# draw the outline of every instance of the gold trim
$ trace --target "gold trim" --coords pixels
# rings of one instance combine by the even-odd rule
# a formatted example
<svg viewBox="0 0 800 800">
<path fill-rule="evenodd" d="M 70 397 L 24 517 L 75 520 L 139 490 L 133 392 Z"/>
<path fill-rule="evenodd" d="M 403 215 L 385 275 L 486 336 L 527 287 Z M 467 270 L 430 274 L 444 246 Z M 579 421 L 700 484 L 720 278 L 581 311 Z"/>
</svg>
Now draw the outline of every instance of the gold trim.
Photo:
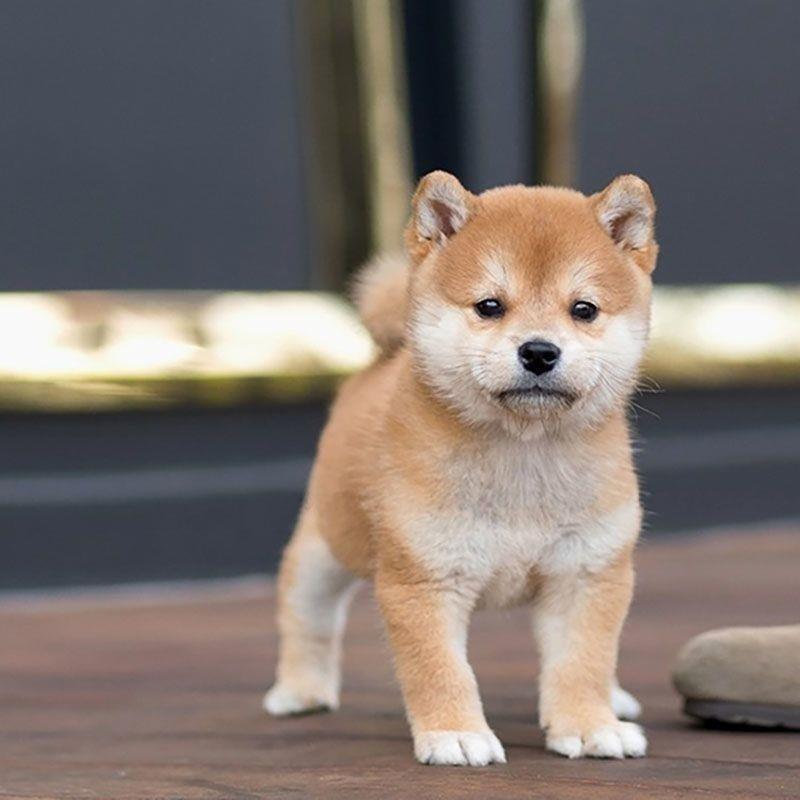
<svg viewBox="0 0 800 800">
<path fill-rule="evenodd" d="M 354 0 L 354 27 L 360 85 L 362 94 L 370 169 L 368 177 L 372 214 L 372 246 L 376 252 L 392 251 L 401 246 L 403 230 L 408 216 L 408 198 L 411 194 L 410 137 L 408 118 L 399 3 L 395 0 Z"/>
<path fill-rule="evenodd" d="M 341 290 L 350 272 L 373 253 L 396 249 L 401 244 L 411 190 L 411 151 L 406 95 L 400 7 L 398 0 L 299 0 L 294 7 L 296 19 L 303 140 L 306 157 L 313 236 L 314 288 Z"/>
<path fill-rule="evenodd" d="M 0 336 L 6 344 L 0 351 L 0 410 L 57 412 L 149 408 L 190 405 L 215 406 L 298 400 L 327 396 L 343 378 L 371 362 L 375 349 L 352 309 L 339 295 L 321 293 L 71 292 L 60 294 L 0 294 Z M 658 287 L 655 293 L 653 334 L 645 369 L 645 375 L 663 388 L 726 385 L 774 385 L 800 382 L 800 287 L 738 285 L 699 287 Z"/>
<path fill-rule="evenodd" d="M 653 332 L 645 368 L 646 373 L 664 386 L 703 387 L 719 385 L 758 385 L 795 383 L 800 381 L 800 288 L 761 284 L 694 287 L 658 287 L 655 293 Z"/>
<path fill-rule="evenodd" d="M 305 157 L 312 236 L 314 288 L 333 290 L 341 289 L 350 271 L 372 253 L 370 218 L 371 206 L 364 152 L 368 150 L 357 63 L 353 0 L 298 0 L 293 7 L 297 33 L 298 74 L 301 114 L 302 147 Z"/>
<path fill-rule="evenodd" d="M 329 394 L 342 378 L 367 364 L 374 355 L 374 347 L 349 306 L 340 296 L 321 293 L 180 293 L 140 292 L 122 293 L 76 292 L 59 294 L 0 294 L 0 331 L 13 346 L 0 350 L 0 411 L 89 411 L 194 405 L 222 406 L 273 401 L 291 401 Z"/>
<path fill-rule="evenodd" d="M 584 49 L 584 30 L 581 0 L 542 0 L 538 31 L 538 135 L 538 180 L 544 184 L 560 186 L 573 186 L 577 177 L 577 156 L 576 125 Z"/>
</svg>

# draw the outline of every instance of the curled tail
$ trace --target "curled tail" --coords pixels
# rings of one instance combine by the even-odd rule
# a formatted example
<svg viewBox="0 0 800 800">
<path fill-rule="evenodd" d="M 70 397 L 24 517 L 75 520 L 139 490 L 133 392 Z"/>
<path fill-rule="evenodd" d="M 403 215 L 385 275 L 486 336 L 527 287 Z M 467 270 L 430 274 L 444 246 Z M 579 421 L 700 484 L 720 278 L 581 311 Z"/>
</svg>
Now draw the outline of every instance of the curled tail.
<svg viewBox="0 0 800 800">
<path fill-rule="evenodd" d="M 409 264 L 405 254 L 395 253 L 376 256 L 362 267 L 356 277 L 353 289 L 353 298 L 362 321 L 384 354 L 389 354 L 398 348 L 404 341 L 408 301 L 407 297 L 409 273 Z"/>
</svg>

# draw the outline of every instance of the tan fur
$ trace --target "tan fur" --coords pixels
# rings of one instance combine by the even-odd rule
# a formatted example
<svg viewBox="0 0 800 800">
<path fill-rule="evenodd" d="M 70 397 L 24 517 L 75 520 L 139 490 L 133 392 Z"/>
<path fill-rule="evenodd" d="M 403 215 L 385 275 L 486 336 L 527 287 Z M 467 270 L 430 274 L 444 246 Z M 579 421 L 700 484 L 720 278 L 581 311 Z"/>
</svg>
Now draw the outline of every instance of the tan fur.
<svg viewBox="0 0 800 800">
<path fill-rule="evenodd" d="M 410 265 L 375 265 L 360 286 L 360 311 L 384 351 L 375 364 L 343 385 L 322 436 L 301 520 L 285 555 L 279 580 L 281 651 L 276 684 L 264 700 L 274 714 L 338 705 L 338 648 L 349 589 L 356 577 L 373 579 L 394 655 L 418 758 L 429 763 L 485 764 L 505 758 L 485 719 L 475 679 L 466 657 L 467 626 L 473 609 L 531 603 L 542 660 L 540 715 L 551 749 L 566 755 L 643 755 L 645 742 L 636 726 L 618 721 L 611 707 L 618 637 L 633 591 L 631 554 L 641 519 L 624 406 L 634 385 L 649 322 L 650 278 L 658 249 L 652 237 L 653 199 L 644 181 L 627 175 L 590 198 L 566 189 L 506 187 L 474 196 L 446 173 L 432 173 L 419 184 L 407 233 Z M 504 399 L 507 384 L 532 379 L 520 369 L 515 350 L 525 339 L 548 336 L 561 344 L 564 364 L 547 378 L 570 399 Z M 587 296 L 602 309 L 594 323 L 571 319 L 570 304 Z M 485 297 L 500 297 L 507 311 L 501 319 L 481 319 L 472 306 Z"/>
<path fill-rule="evenodd" d="M 363 322 L 377 344 L 386 355 L 402 344 L 406 319 L 409 270 L 408 259 L 401 253 L 378 255 L 362 268 L 357 277 L 353 287 L 353 298 Z"/>
</svg>

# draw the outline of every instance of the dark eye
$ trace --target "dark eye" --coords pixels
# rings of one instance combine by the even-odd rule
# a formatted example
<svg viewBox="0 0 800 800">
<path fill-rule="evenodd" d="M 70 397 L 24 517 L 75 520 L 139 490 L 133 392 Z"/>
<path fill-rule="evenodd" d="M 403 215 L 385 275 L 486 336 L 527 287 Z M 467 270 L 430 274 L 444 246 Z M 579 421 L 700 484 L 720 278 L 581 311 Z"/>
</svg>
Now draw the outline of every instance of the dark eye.
<svg viewBox="0 0 800 800">
<path fill-rule="evenodd" d="M 495 298 L 487 298 L 476 303 L 474 307 L 478 315 L 484 318 L 495 318 L 503 316 L 505 309 L 501 301 Z"/>
<path fill-rule="evenodd" d="M 595 304 L 587 301 L 576 301 L 571 308 L 571 314 L 573 318 L 586 322 L 591 322 L 597 317 L 599 310 Z"/>
</svg>

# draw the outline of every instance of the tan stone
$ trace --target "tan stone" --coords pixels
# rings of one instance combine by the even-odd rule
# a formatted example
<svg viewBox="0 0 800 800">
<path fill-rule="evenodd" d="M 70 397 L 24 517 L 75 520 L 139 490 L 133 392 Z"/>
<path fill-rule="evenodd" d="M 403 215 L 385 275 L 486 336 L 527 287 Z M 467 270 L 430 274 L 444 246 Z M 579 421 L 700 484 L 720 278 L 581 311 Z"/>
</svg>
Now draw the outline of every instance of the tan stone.
<svg viewBox="0 0 800 800">
<path fill-rule="evenodd" d="M 691 700 L 713 700 L 744 703 L 800 706 L 800 625 L 773 627 L 743 627 L 714 630 L 702 634 L 689 641 L 680 651 L 673 672 L 673 684 L 683 696 Z"/>
</svg>

